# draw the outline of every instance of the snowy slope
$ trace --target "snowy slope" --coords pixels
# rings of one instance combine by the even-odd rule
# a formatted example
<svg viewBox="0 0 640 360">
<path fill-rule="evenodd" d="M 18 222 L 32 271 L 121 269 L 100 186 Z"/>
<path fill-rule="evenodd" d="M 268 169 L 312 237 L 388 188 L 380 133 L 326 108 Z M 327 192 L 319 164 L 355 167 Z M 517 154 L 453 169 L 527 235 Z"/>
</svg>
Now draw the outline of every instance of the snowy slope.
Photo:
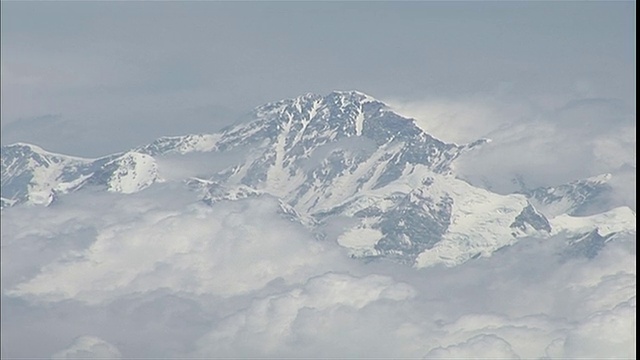
<svg viewBox="0 0 640 360">
<path fill-rule="evenodd" d="M 601 234 L 605 236 L 614 233 L 620 233 L 624 232 L 631 233 L 635 233 L 636 229 L 636 213 L 628 207 L 619 207 L 606 212 L 594 215 L 581 217 L 564 214 L 558 216 L 550 220 L 553 230 L 553 234 L 563 233 L 578 234 L 584 234 L 596 230 Z"/>
<path fill-rule="evenodd" d="M 543 187 L 524 192 L 534 206 L 540 211 L 548 217 L 554 217 L 561 214 L 578 215 L 582 215 L 588 212 L 590 207 L 600 199 L 604 195 L 611 190 L 611 186 L 607 183 L 612 179 L 612 174 L 604 174 L 553 187 Z"/>
<path fill-rule="evenodd" d="M 94 184 L 113 192 L 135 193 L 160 180 L 161 164 L 173 165 L 160 159 L 187 159 L 190 155 L 206 153 L 218 156 L 199 161 L 197 174 L 177 179 L 201 194 L 203 201 L 209 204 L 261 196 L 277 197 L 280 202 L 280 214 L 306 226 L 320 237 L 343 245 L 353 257 L 384 257 L 420 267 L 437 265 L 454 266 L 479 256 L 489 256 L 498 249 L 511 244 L 526 236 L 547 237 L 564 231 L 578 237 L 597 229 L 602 232 L 635 229 L 635 216 L 618 209 L 613 215 L 603 214 L 599 217 L 576 218 L 606 187 L 607 175 L 550 188 L 532 190 L 524 194 L 499 195 L 473 186 L 455 177 L 451 170 L 453 163 L 462 152 L 471 151 L 488 141 L 484 139 L 465 145 L 446 143 L 422 131 L 413 120 L 394 113 L 384 103 L 357 91 L 336 91 L 326 95 L 308 94 L 263 105 L 253 111 L 249 120 L 226 128 L 215 134 L 199 134 L 162 138 L 128 152 L 97 159 L 83 159 L 48 153 L 34 146 L 19 144 L 2 147 L 2 207 L 8 207 L 26 203 L 47 205 L 58 195 Z M 347 223 L 336 230 L 335 222 L 347 218 Z"/>
<path fill-rule="evenodd" d="M 193 135 L 169 137 L 162 137 L 151 143 L 140 147 L 135 150 L 136 152 L 151 155 L 159 155 L 173 153 L 183 154 L 191 152 L 203 152 L 216 150 L 216 145 L 220 137 L 220 134 L 196 134 L 198 135 Z"/>
<path fill-rule="evenodd" d="M 87 159 L 52 153 L 33 145 L 19 143 L 2 147 L 1 152 L 2 176 L 2 208 L 25 203 L 35 205 L 50 205 L 58 195 L 79 189 L 86 185 L 94 185 L 103 186 L 110 191 L 129 193 L 141 190 L 158 180 L 157 167 L 153 158 L 145 154 L 133 153 L 118 154 L 96 159 Z"/>
<path fill-rule="evenodd" d="M 159 180 L 158 175 L 158 168 L 154 158 L 148 155 L 135 152 L 127 152 L 121 156 L 104 164 L 101 170 L 109 175 L 106 185 L 108 190 L 127 194 L 136 192 L 144 189 Z"/>
<path fill-rule="evenodd" d="M 43 205 L 49 205 L 54 199 L 56 193 L 62 193 L 78 187 L 90 177 L 94 171 L 91 160 L 50 153 L 34 145 L 18 143 L 10 146 L 3 146 L 1 152 L 2 180 L 2 190 L 3 206 L 24 203 Z"/>
<path fill-rule="evenodd" d="M 462 151 L 470 151 L 487 140 L 480 140 L 469 145 L 448 144 L 434 138 L 420 130 L 413 121 L 391 112 L 385 104 L 359 92 L 334 92 L 326 96 L 310 94 L 261 106 L 254 111 L 250 121 L 230 127 L 215 135 L 161 139 L 137 150 L 157 156 L 205 151 L 224 152 L 245 148 L 246 156 L 235 164 L 203 180 L 211 183 L 203 199 L 210 203 L 268 194 L 279 197 L 303 217 L 314 218 L 320 229 L 336 217 L 355 218 L 355 225 L 346 229 L 336 240 L 355 256 L 389 256 L 410 264 L 422 252 L 445 240 L 449 243 L 473 243 L 476 247 L 464 254 L 450 255 L 460 263 L 480 253 L 486 255 L 500 247 L 511 243 L 533 226 L 523 222 L 520 229 L 513 224 L 529 205 L 525 197 L 519 195 L 501 196 L 473 187 L 450 175 L 450 165 Z M 475 229 L 472 235 L 464 235 L 467 230 Z"/>
</svg>

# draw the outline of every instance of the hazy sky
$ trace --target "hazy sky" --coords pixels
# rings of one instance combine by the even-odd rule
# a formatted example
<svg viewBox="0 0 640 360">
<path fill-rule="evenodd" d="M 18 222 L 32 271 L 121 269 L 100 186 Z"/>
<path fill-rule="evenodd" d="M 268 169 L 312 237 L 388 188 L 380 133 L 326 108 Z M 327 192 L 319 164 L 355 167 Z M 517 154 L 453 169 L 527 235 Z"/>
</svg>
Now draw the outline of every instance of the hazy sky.
<svg viewBox="0 0 640 360">
<path fill-rule="evenodd" d="M 162 136 L 215 130 L 262 103 L 309 92 L 326 93 L 335 89 L 358 89 L 383 100 L 418 102 L 436 98 L 449 100 L 496 93 L 521 102 L 554 100 L 559 97 L 615 99 L 635 117 L 635 2 L 444 2 L 187 2 L 2 2 L 2 143 L 21 141 L 35 142 L 51 150 L 89 156 L 122 150 Z"/>
<path fill-rule="evenodd" d="M 1 2 L 1 115 L 2 145 L 24 140 L 57 152 L 92 157 L 129 149 L 165 135 L 215 131 L 263 103 L 311 92 L 325 94 L 335 89 L 358 89 L 386 102 L 440 139 L 462 143 L 486 136 L 494 141 L 462 155 L 455 163 L 455 175 L 503 194 L 526 186 L 554 185 L 611 171 L 616 205 L 636 206 L 635 2 L 165 2 Z M 565 234 L 543 239 L 531 238 L 455 268 L 414 269 L 387 261 L 358 262 L 334 241 L 321 241 L 305 227 L 278 215 L 282 205 L 271 196 L 207 205 L 178 180 L 158 183 L 138 193 L 125 195 L 90 188 L 63 196 L 52 207 L 18 206 L 2 211 L 1 357 L 85 357 L 92 354 L 104 358 L 225 356 L 443 358 L 538 358 L 633 357 L 636 352 L 636 230 L 617 235 L 591 260 L 564 254 Z M 192 169 L 194 163 L 185 161 L 172 174 Z M 201 167 L 209 170 L 222 163 L 211 160 Z"/>
</svg>

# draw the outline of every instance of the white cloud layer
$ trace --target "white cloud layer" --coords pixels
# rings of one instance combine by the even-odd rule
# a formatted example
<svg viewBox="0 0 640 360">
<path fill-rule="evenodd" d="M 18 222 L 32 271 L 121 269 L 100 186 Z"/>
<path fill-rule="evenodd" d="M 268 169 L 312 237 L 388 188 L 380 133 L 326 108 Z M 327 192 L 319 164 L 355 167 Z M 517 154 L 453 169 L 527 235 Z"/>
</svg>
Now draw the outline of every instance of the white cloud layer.
<svg viewBox="0 0 640 360">
<path fill-rule="evenodd" d="M 111 344 L 99 338 L 91 336 L 81 336 L 74 340 L 74 342 L 67 348 L 53 355 L 51 359 L 117 359 L 121 358 L 121 354 L 117 348 Z"/>
<path fill-rule="evenodd" d="M 287 283 L 298 282 L 316 274 L 330 269 L 322 260 L 329 260 L 333 266 L 338 259 L 338 254 L 327 250 L 324 243 L 309 240 L 309 236 L 300 225 L 276 217 L 277 201 L 273 199 L 259 201 L 230 203 L 223 207 L 209 207 L 201 203 L 189 205 L 181 209 L 164 208 L 164 202 L 128 218 L 108 212 L 108 222 L 98 229 L 92 244 L 86 250 L 69 252 L 65 258 L 47 265 L 36 277 L 18 286 L 8 294 L 19 296 L 33 296 L 44 301 L 57 301 L 72 299 L 94 304 L 110 301 L 123 295 L 165 288 L 195 294 L 212 294 L 228 297 L 261 289 L 271 281 L 282 280 Z M 146 205 L 134 199 L 128 206 L 134 209 L 143 209 Z"/>
<path fill-rule="evenodd" d="M 2 243 L 2 356 L 65 357 L 120 353 L 122 357 L 305 357 L 516 358 L 635 357 L 635 299 L 636 275 L 635 238 L 615 238 L 594 259 L 561 257 L 564 239 L 557 237 L 546 240 L 526 239 L 485 259 L 478 259 L 455 268 L 413 269 L 386 261 L 367 263 L 349 258 L 338 245 L 318 240 L 303 227 L 276 214 L 277 201 L 266 197 L 208 206 L 197 202 L 195 194 L 166 182 L 132 195 L 80 192 L 66 196 L 49 208 L 20 207 L 3 210 Z"/>
<path fill-rule="evenodd" d="M 488 137 L 492 141 L 478 149 L 465 153 L 456 163 L 456 173 L 476 186 L 481 186 L 500 193 L 509 193 L 525 187 L 553 186 L 605 173 L 613 173 L 614 198 L 617 206 L 626 205 L 635 209 L 636 130 L 635 101 L 632 105 L 620 99 L 601 97 L 595 89 L 587 93 L 578 91 L 553 94 L 530 94 L 526 96 L 511 95 L 506 88 L 493 93 L 471 96 L 443 99 L 432 98 L 419 101 L 388 100 L 395 110 L 406 116 L 413 117 L 424 130 L 446 141 L 465 143 Z"/>
</svg>

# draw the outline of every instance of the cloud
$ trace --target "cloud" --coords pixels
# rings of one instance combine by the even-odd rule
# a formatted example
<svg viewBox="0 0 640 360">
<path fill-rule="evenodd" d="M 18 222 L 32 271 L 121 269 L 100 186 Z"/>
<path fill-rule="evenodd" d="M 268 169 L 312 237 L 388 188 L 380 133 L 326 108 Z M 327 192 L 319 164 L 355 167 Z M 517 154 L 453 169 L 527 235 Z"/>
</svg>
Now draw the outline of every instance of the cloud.
<svg viewBox="0 0 640 360">
<path fill-rule="evenodd" d="M 200 339 L 198 354 L 205 357 L 214 354 L 221 357 L 232 356 L 266 356 L 270 357 L 291 356 L 325 356 L 338 355 L 346 349 L 340 342 L 337 349 L 330 346 L 324 349 L 315 344 L 309 348 L 305 345 L 314 343 L 318 334 L 330 334 L 334 340 L 339 336 L 348 336 L 348 331 L 340 323 L 340 318 L 344 315 L 348 316 L 375 302 L 382 301 L 400 301 L 410 299 L 415 293 L 409 285 L 395 282 L 392 278 L 376 275 L 370 275 L 360 278 L 346 274 L 328 273 L 310 279 L 303 285 L 287 292 L 255 300 L 250 307 L 224 320 L 211 332 Z"/>
<path fill-rule="evenodd" d="M 29 296 L 48 301 L 73 299 L 94 304 L 111 300 L 124 295 L 166 288 L 196 294 L 210 293 L 225 297 L 242 294 L 260 289 L 272 281 L 281 280 L 288 283 L 301 281 L 321 271 L 330 270 L 322 261 L 327 261 L 334 267 L 340 255 L 327 249 L 327 244 L 311 240 L 311 236 L 300 225 L 278 217 L 276 212 L 278 204 L 274 198 L 263 198 L 251 201 L 240 201 L 212 207 L 199 203 L 173 210 L 161 206 L 166 200 L 151 208 L 140 200 L 148 200 L 143 197 L 138 200 L 131 200 L 129 213 L 140 211 L 136 216 L 126 218 L 108 211 L 104 216 L 113 216 L 115 221 L 101 224 L 91 245 L 85 249 L 71 252 L 41 269 L 40 274 L 10 291 L 11 296 Z M 88 224 L 98 219 L 87 219 Z"/>
<path fill-rule="evenodd" d="M 636 354 L 636 307 L 635 296 L 628 301 L 619 304 L 609 311 L 598 312 L 591 315 L 570 331 L 565 341 L 562 356 L 566 358 L 607 358 L 611 357 L 624 358 L 634 358 Z M 617 349 L 616 354 L 612 353 L 611 349 Z"/>
<path fill-rule="evenodd" d="M 73 343 L 67 348 L 53 355 L 51 359 L 118 359 L 122 357 L 120 351 L 113 345 L 99 338 L 91 336 L 82 336 L 75 339 Z"/>
<path fill-rule="evenodd" d="M 349 258 L 345 250 L 325 240 L 318 240 L 301 225 L 278 215 L 276 199 L 261 197 L 207 206 L 182 184 L 167 182 L 127 195 L 85 190 L 61 198 L 49 208 L 20 206 L 2 211 L 2 356 L 48 357 L 67 347 L 69 355 L 82 346 L 69 344 L 88 333 L 116 346 L 122 357 L 192 356 L 219 357 L 411 357 L 494 356 L 531 358 L 584 356 L 589 351 L 608 357 L 622 357 L 634 353 L 636 264 L 634 236 L 613 238 L 594 259 L 561 257 L 566 238 L 559 236 L 544 240 L 528 238 L 489 257 L 478 259 L 454 268 L 435 267 L 420 270 L 385 261 L 365 262 Z"/>
<path fill-rule="evenodd" d="M 462 343 L 449 346 L 445 348 L 437 348 L 430 351 L 425 357 L 428 359 L 448 359 L 455 358 L 462 359 L 466 358 L 485 359 L 516 359 L 520 358 L 512 349 L 508 342 L 498 336 L 492 335 L 478 335 Z"/>
<path fill-rule="evenodd" d="M 440 99 L 434 98 L 416 101 L 389 100 L 390 104 L 400 113 L 415 118 L 418 125 L 428 132 L 446 141 L 468 143 L 483 137 L 493 140 L 482 147 L 463 154 L 455 164 L 456 174 L 475 185 L 484 187 L 500 193 L 508 193 L 525 187 L 551 186 L 608 172 L 624 172 L 625 168 L 636 166 L 635 106 L 620 99 L 601 97 L 584 97 L 584 92 L 548 94 L 532 93 L 518 96 L 511 94 L 505 89 L 498 89 L 492 93 L 463 97 Z"/>
</svg>

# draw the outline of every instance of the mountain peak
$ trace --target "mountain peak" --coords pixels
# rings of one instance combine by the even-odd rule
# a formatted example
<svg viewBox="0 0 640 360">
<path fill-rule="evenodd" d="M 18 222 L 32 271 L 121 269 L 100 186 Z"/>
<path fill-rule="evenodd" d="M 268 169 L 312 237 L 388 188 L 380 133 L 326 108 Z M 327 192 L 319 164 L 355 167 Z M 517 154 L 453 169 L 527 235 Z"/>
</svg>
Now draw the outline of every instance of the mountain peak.
<svg viewBox="0 0 640 360">
<path fill-rule="evenodd" d="M 348 91 L 340 90 L 335 90 L 330 93 L 327 97 L 342 97 L 346 99 L 352 99 L 361 102 L 377 102 L 382 103 L 382 102 L 367 94 L 360 91 L 354 90 L 346 90 Z"/>
<path fill-rule="evenodd" d="M 26 143 L 22 142 L 17 142 L 8 145 L 4 145 L 3 148 L 28 148 L 35 152 L 44 152 L 44 150 L 40 147 L 33 144 Z"/>
<path fill-rule="evenodd" d="M 68 155 L 51 152 L 44 149 L 39 146 L 33 144 L 21 142 L 17 142 L 12 144 L 2 146 L 1 149 L 3 155 L 3 159 L 14 157 L 22 157 L 26 156 L 31 157 L 35 156 L 38 157 L 50 158 L 63 159 L 71 159 L 81 161 L 88 161 L 89 159 Z"/>
<path fill-rule="evenodd" d="M 26 154 L 26 153 L 43 155 L 52 155 L 52 153 L 48 152 L 40 147 L 32 144 L 21 142 L 11 144 L 2 146 L 2 152 L 7 154 L 11 153 L 15 153 Z M 57 153 L 53 155 L 59 156 Z"/>
<path fill-rule="evenodd" d="M 587 215 L 609 190 L 609 174 L 521 194 L 499 195 L 474 187 L 451 175 L 453 161 L 461 154 L 490 141 L 484 138 L 462 146 L 438 140 L 419 128 L 412 119 L 398 115 L 383 103 L 362 92 L 351 90 L 320 95 L 311 93 L 262 105 L 254 110 L 251 120 L 222 129 L 219 133 L 159 138 L 151 144 L 98 159 L 81 159 L 51 153 L 31 144 L 18 143 L 2 148 L 2 188 L 0 208 L 24 204 L 49 205 L 60 195 L 88 186 L 126 194 L 138 192 L 154 184 L 181 178 L 183 170 L 197 180 L 188 180 L 189 187 L 202 192 L 202 200 L 208 204 L 262 196 L 276 197 L 281 204 L 281 214 L 312 229 L 320 237 L 331 237 L 355 256 L 391 258 L 420 267 L 441 264 L 453 266 L 479 256 L 487 256 L 525 236 L 549 236 L 565 230 L 572 233 L 589 233 L 595 220 L 584 221 L 571 215 Z M 185 160 L 185 166 L 164 179 L 162 170 L 176 164 L 175 160 Z M 635 214 L 623 216 L 621 223 L 629 228 L 635 222 Z M 604 236 L 609 233 L 607 216 L 597 226 Z M 344 231 L 340 234 L 332 227 L 346 219 Z M 193 152 L 211 152 L 205 157 L 187 155 Z M 191 161 L 196 161 L 199 169 L 191 169 Z M 180 156 L 162 158 L 169 153 Z"/>
<path fill-rule="evenodd" d="M 253 113 L 258 118 L 266 117 L 270 115 L 282 115 L 286 114 L 290 117 L 295 117 L 299 118 L 300 115 L 305 115 L 310 119 L 323 110 L 329 110 L 332 115 L 340 113 L 353 114 L 358 110 L 362 113 L 362 109 L 365 104 L 375 104 L 377 108 L 386 108 L 387 105 L 364 93 L 355 90 L 345 91 L 336 90 L 326 95 L 322 95 L 314 93 L 307 93 L 293 98 L 285 99 L 265 104 L 256 108 Z"/>
<path fill-rule="evenodd" d="M 294 101 L 292 102 L 301 101 L 318 100 L 343 99 L 346 101 L 362 103 L 360 102 L 375 102 L 382 103 L 381 101 L 376 99 L 372 96 L 360 91 L 356 90 L 334 90 L 329 93 L 325 95 L 309 92 L 299 96 L 293 98 L 276 101 L 277 102 L 284 101 L 282 102 Z"/>
</svg>

